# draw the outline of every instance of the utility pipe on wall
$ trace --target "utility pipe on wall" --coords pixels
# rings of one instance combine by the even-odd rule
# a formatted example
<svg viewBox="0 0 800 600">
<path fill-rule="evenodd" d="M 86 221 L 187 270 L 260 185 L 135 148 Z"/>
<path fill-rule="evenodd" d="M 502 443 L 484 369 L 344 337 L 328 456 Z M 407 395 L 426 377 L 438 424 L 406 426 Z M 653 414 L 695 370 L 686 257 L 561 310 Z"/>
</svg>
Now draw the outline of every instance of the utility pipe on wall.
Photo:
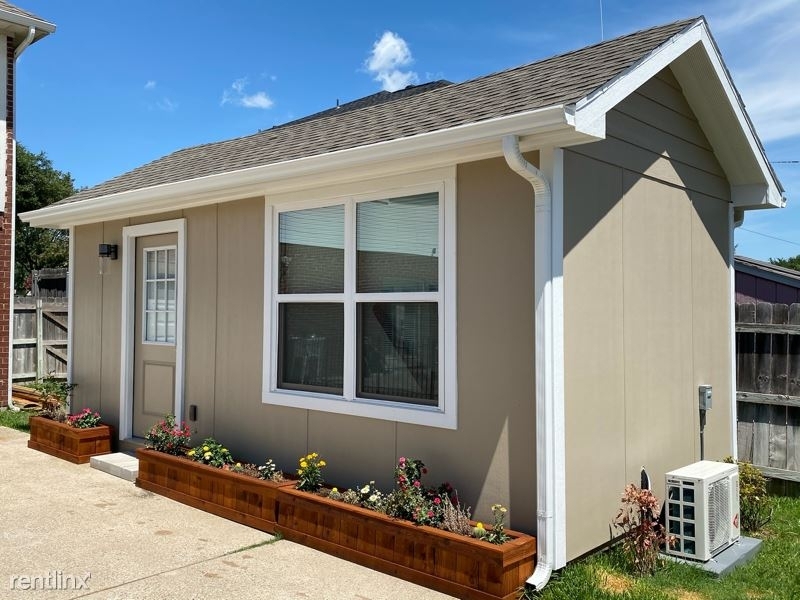
<svg viewBox="0 0 800 600">
<path fill-rule="evenodd" d="M 525 160 L 520 150 L 518 137 L 514 135 L 503 136 L 502 144 L 504 156 L 508 166 L 532 185 L 535 195 L 535 270 L 534 277 L 535 299 L 535 350 L 537 502 L 537 564 L 534 572 L 526 583 L 540 591 L 547 583 L 554 569 L 557 543 L 555 521 L 556 498 L 555 429 L 553 345 L 552 234 L 552 197 L 550 184 L 540 170 Z"/>
</svg>

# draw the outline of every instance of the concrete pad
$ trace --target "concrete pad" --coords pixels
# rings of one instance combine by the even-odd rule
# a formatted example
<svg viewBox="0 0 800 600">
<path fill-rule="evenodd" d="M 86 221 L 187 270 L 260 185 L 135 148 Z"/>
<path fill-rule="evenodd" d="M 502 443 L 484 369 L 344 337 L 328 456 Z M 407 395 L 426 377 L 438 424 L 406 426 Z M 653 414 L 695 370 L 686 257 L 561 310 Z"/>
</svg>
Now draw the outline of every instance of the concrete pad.
<svg viewBox="0 0 800 600">
<path fill-rule="evenodd" d="M 757 554 L 762 544 L 762 540 L 758 539 L 741 536 L 738 541 L 706 562 L 694 561 L 670 555 L 663 555 L 669 559 L 678 562 L 691 565 L 713 574 L 718 577 L 724 577 L 737 567 L 745 564 L 751 561 Z"/>
<path fill-rule="evenodd" d="M 137 478 L 139 461 L 135 457 L 125 453 L 115 453 L 91 457 L 90 462 L 90 466 L 101 471 L 132 482 Z"/>
<path fill-rule="evenodd" d="M 89 597 L 98 600 L 175 599 L 342 598 L 386 600 L 404 598 L 432 600 L 450 597 L 284 540 L 267 545 L 274 537 L 136 488 L 132 483 L 91 468 L 88 464 L 76 465 L 27 448 L 27 434 L 0 427 L 0 504 L 5 512 L 0 537 L 0 598 L 68 599 Z M 87 589 L 28 591 L 12 587 L 12 577 L 45 577 L 53 575 L 64 584 L 89 575 Z"/>
</svg>

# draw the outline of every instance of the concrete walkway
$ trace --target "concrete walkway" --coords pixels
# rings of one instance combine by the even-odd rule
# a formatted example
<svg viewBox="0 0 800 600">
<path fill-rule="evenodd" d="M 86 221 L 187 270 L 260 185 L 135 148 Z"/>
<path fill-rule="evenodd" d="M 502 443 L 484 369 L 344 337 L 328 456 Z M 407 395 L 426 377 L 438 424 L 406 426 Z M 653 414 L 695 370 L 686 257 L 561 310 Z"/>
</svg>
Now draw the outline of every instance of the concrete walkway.
<svg viewBox="0 0 800 600">
<path fill-rule="evenodd" d="M 83 465 L 75 465 L 27 448 L 27 434 L 0 426 L 0 598 L 87 598 L 98 600 L 194 599 L 198 600 L 297 599 L 446 599 L 450 597 L 284 540 L 276 541 L 269 535 L 136 488 L 134 484 Z M 38 584 L 39 590 L 22 590 L 26 585 Z M 51 590 L 40 589 L 49 583 Z M 70 589 L 53 590 L 53 586 Z"/>
</svg>

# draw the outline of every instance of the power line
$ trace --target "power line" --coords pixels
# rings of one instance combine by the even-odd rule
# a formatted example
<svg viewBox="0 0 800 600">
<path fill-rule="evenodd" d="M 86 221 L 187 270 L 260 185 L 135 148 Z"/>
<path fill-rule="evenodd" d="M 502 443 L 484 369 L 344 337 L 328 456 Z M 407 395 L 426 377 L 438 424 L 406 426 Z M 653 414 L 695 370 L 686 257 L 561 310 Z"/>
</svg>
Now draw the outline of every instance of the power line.
<svg viewBox="0 0 800 600">
<path fill-rule="evenodd" d="M 775 236 L 766 234 L 743 227 L 739 227 L 738 229 L 749 232 L 750 233 L 786 243 L 796 246 L 800 247 L 800 243 L 788 240 Z"/>
<path fill-rule="evenodd" d="M 774 164 L 800 164 L 800 160 L 784 160 L 782 161 L 770 161 Z"/>
</svg>

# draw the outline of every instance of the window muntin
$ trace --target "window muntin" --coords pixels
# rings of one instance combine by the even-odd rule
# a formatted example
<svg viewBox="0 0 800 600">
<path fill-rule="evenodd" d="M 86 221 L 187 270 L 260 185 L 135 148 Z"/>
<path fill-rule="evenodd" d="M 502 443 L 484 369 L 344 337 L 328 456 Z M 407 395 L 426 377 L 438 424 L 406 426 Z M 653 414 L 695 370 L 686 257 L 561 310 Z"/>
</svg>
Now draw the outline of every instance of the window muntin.
<svg viewBox="0 0 800 600">
<path fill-rule="evenodd" d="M 177 292 L 177 250 L 175 246 L 145 249 L 144 254 L 143 285 L 144 300 L 143 305 L 143 343 L 156 343 L 175 344 L 176 336 Z"/>
<path fill-rule="evenodd" d="M 359 201 L 355 199 L 311 208 L 277 210 L 276 289 L 274 296 L 276 368 L 274 383 L 276 390 L 329 394 L 345 400 L 369 400 L 439 408 L 440 325 L 442 307 L 440 289 L 440 192 Z M 335 313 L 335 331 L 331 330 Z"/>
</svg>

